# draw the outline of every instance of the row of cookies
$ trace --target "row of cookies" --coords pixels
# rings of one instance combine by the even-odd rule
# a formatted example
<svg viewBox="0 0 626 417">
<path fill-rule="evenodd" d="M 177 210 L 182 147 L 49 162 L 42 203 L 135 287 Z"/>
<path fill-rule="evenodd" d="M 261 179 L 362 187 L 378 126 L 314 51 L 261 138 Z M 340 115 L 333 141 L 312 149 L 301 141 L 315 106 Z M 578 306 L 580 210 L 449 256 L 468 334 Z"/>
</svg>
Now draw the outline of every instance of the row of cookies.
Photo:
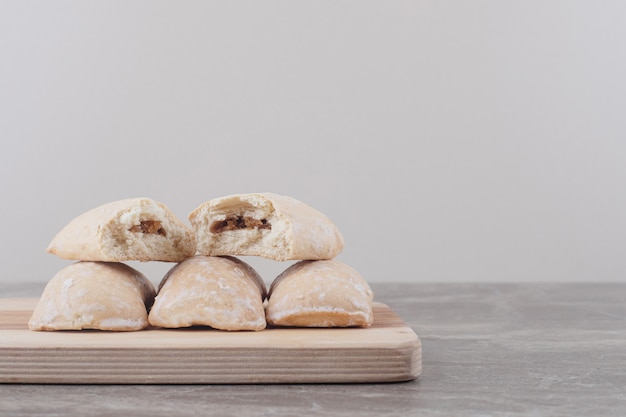
<svg viewBox="0 0 626 417">
<path fill-rule="evenodd" d="M 162 327 L 182 327 L 204 325 L 227 330 L 262 330 L 267 324 L 290 326 L 368 326 L 372 323 L 371 303 L 373 295 L 365 280 L 351 267 L 333 259 L 343 248 L 343 238 L 333 223 L 320 212 L 293 198 L 270 193 L 233 195 L 211 200 L 202 204 L 189 215 L 191 228 L 182 223 L 165 205 L 146 198 L 123 200 L 103 205 L 87 212 L 73 220 L 56 235 L 46 251 L 66 259 L 80 261 L 60 271 L 47 285 L 29 323 L 31 330 L 50 330 L 95 328 L 107 330 L 140 330 L 149 324 Z M 268 292 L 255 270 L 236 256 L 259 256 L 277 261 L 298 260 L 273 281 Z M 178 262 L 162 280 L 157 291 L 144 275 L 122 262 L 131 260 Z"/>
</svg>

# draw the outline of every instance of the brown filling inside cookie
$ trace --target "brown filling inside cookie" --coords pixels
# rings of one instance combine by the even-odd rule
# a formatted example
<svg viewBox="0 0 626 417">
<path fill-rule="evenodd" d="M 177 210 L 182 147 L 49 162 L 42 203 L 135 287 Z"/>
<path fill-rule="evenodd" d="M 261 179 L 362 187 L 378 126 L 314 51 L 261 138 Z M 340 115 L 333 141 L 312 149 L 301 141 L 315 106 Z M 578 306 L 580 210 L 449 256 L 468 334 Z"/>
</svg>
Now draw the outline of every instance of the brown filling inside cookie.
<svg viewBox="0 0 626 417">
<path fill-rule="evenodd" d="M 227 231 L 243 229 L 271 229 L 271 224 L 265 219 L 257 219 L 250 217 L 237 215 L 228 217 L 224 220 L 213 222 L 210 227 L 210 233 L 219 233 Z"/>
<path fill-rule="evenodd" d="M 131 232 L 140 232 L 146 234 L 157 234 L 166 237 L 166 231 L 162 226 L 160 221 L 150 220 L 145 220 L 141 221 L 139 225 L 135 225 L 128 229 Z"/>
</svg>

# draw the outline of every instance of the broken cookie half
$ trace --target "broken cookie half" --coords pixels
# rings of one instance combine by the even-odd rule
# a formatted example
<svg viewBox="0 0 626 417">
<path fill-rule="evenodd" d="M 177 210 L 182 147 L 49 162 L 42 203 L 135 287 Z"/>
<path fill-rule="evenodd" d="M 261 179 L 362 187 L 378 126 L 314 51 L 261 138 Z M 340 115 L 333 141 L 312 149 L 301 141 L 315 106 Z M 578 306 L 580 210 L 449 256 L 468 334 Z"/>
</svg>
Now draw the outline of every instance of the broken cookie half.
<svg viewBox="0 0 626 417">
<path fill-rule="evenodd" d="M 29 329 L 37 331 L 96 329 L 112 331 L 136 331 L 148 327 L 148 315 L 147 310 L 153 302 L 156 291 L 151 282 L 142 274 L 128 265 L 116 263 L 80 261 L 62 269 L 48 282 L 38 303 L 29 321 Z"/>
<path fill-rule="evenodd" d="M 309 260 L 332 259 L 343 250 L 344 240 L 336 225 L 323 213 L 296 199 L 271 193 L 257 193 L 253 194 L 235 194 L 210 200 L 202 204 L 189 214 L 189 218 L 196 236 L 198 254 L 215 256 L 220 255 L 258 256 L 277 261 L 294 260 Z"/>
<path fill-rule="evenodd" d="M 148 198 L 135 198 L 116 201 L 95 208 L 75 218 L 57 234 L 47 248 L 47 252 L 65 259 L 78 260 L 117 262 L 126 261 L 158 261 L 179 262 L 195 254 L 195 239 L 193 231 L 183 223 L 163 204 Z"/>
</svg>

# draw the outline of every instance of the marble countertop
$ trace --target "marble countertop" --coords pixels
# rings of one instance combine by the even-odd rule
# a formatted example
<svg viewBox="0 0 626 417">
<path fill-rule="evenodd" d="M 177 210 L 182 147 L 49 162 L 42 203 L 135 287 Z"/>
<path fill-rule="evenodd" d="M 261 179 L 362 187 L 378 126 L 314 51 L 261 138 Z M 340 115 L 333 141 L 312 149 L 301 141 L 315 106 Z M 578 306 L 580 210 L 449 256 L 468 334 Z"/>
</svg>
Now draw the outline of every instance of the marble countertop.
<svg viewBox="0 0 626 417">
<path fill-rule="evenodd" d="M 140 416 L 321 416 L 489 416 L 625 416 L 626 410 L 626 284 L 555 284 L 373 284 L 376 300 L 388 305 L 409 324 L 421 339 L 423 350 L 423 373 L 416 381 L 381 384 L 231 385 L 32 385 L 0 384 L 0 416 Z M 44 287 L 41 283 L 0 283 L 0 297 L 38 297 Z"/>
</svg>

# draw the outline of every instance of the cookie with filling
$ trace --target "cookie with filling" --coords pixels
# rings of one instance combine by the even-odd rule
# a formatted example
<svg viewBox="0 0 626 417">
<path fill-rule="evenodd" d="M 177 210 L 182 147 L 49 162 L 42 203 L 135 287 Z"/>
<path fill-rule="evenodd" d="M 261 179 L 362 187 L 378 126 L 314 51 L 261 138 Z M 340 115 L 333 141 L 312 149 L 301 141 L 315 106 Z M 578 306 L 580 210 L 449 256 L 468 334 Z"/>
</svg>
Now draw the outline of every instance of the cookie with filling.
<svg viewBox="0 0 626 417">
<path fill-rule="evenodd" d="M 195 254 L 195 237 L 193 231 L 173 214 L 170 209 L 163 204 L 148 198 L 133 198 L 111 202 L 87 211 L 71 221 L 53 238 L 46 251 L 65 259 L 78 260 L 117 262 L 132 261 L 156 261 L 179 262 Z"/>
<path fill-rule="evenodd" d="M 272 193 L 254 193 L 252 194 L 235 194 L 213 199 L 203 203 L 190 213 L 189 218 L 196 237 L 198 254 L 210 255 L 258 256 L 277 261 L 294 260 L 309 260 L 332 259 L 342 251 L 344 246 L 343 236 L 335 225 L 326 215 L 297 199 Z"/>
</svg>

